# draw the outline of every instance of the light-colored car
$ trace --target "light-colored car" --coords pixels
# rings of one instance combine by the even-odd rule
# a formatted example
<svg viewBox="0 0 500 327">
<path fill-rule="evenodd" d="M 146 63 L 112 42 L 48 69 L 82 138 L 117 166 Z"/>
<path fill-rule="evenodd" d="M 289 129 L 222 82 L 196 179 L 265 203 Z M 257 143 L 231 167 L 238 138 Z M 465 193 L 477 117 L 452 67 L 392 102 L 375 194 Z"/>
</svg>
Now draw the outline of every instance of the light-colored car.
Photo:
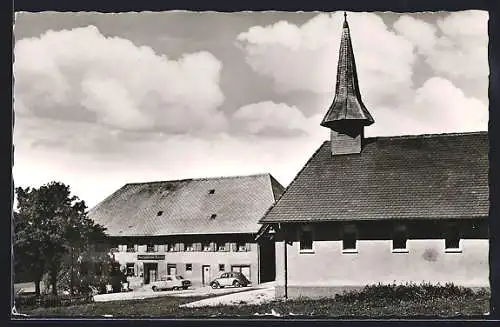
<svg viewBox="0 0 500 327">
<path fill-rule="evenodd" d="M 225 272 L 227 273 L 222 273 L 219 278 L 217 278 L 210 283 L 210 286 L 215 289 L 216 288 L 221 288 L 229 286 L 238 287 L 243 287 L 247 286 L 251 283 L 246 277 L 246 276 L 239 272 Z"/>
<path fill-rule="evenodd" d="M 166 290 L 177 290 L 184 289 L 184 290 L 191 286 L 191 281 L 188 280 L 179 275 L 174 275 L 176 276 L 166 276 L 161 278 L 160 280 L 150 283 L 150 286 L 153 291 Z"/>
</svg>

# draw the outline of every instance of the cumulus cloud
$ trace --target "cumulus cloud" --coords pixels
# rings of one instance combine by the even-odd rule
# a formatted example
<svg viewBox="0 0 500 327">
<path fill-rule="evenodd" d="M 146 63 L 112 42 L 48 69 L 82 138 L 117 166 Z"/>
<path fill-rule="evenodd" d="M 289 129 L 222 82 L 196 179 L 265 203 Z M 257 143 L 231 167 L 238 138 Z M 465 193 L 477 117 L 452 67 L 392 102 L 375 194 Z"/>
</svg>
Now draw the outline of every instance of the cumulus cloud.
<svg viewBox="0 0 500 327">
<path fill-rule="evenodd" d="M 416 90 L 413 97 L 405 104 L 399 108 L 379 107 L 374 113 L 376 123 L 367 129 L 367 135 L 394 135 L 463 132 L 480 131 L 487 131 L 488 119 L 488 107 L 479 99 L 472 97 L 468 97 L 450 81 L 441 77 L 432 77 Z"/>
<path fill-rule="evenodd" d="M 408 15 L 403 15 L 394 23 L 393 27 L 397 33 L 403 36 L 415 45 L 417 49 L 420 53 L 426 53 L 432 50 L 436 43 L 436 30 L 435 26 L 422 20 L 413 17 Z"/>
<path fill-rule="evenodd" d="M 270 77 L 274 81 L 276 91 L 282 92 L 301 91 L 305 90 L 317 93 L 333 92 L 335 87 L 336 69 L 343 17 L 341 13 L 330 14 L 320 14 L 299 27 L 284 20 L 268 26 L 255 26 L 237 36 L 237 42 L 243 48 L 247 62 L 255 72 Z M 397 97 L 405 96 L 406 91 L 412 87 L 412 65 L 415 59 L 412 43 L 405 38 L 389 30 L 381 18 L 372 13 L 354 13 L 348 15 L 362 93 L 368 105 L 392 101 Z"/>
<path fill-rule="evenodd" d="M 102 127 L 87 129 L 91 124 L 65 124 L 61 122 L 37 124 L 34 119 L 30 122 L 24 118 L 22 124 L 28 124 L 25 128 L 15 131 L 16 161 L 14 168 L 14 181 L 17 185 L 30 186 L 39 185 L 54 180 L 60 180 L 72 186 L 74 192 L 93 206 L 125 183 L 213 176 L 239 175 L 270 172 L 285 185 L 291 180 L 313 152 L 328 136 L 328 130 L 317 125 L 313 130 L 314 134 L 303 134 L 299 137 L 262 137 L 255 135 L 240 137 L 220 133 L 207 138 L 193 137 L 189 135 L 159 135 L 153 138 L 141 139 L 136 142 L 125 142 L 113 136 L 112 132 Z M 32 146 L 33 142 L 40 140 L 47 142 L 57 141 L 59 136 L 65 146 Z M 110 147 L 114 152 L 105 151 Z"/>
<path fill-rule="evenodd" d="M 313 123 L 319 123 L 318 117 L 306 118 L 303 114 L 297 107 L 288 105 L 284 103 L 275 103 L 271 101 L 266 101 L 255 103 L 244 106 L 238 109 L 233 115 L 234 126 L 244 133 L 252 135 L 271 136 L 297 136 L 307 134 L 315 124 Z"/>
<path fill-rule="evenodd" d="M 15 45 L 15 61 L 14 65 L 16 110 L 18 114 L 30 113 L 40 117 L 47 117 L 59 119 L 94 122 L 129 131 L 159 130 L 169 133 L 176 133 L 225 130 L 227 123 L 226 118 L 218 109 L 225 99 L 219 85 L 222 63 L 207 51 L 186 54 L 176 61 L 156 53 L 149 47 L 136 45 L 126 39 L 115 37 L 105 37 L 94 25 L 70 30 L 49 31 L 38 37 L 21 39 Z"/>
<path fill-rule="evenodd" d="M 405 15 L 399 18 L 393 26 L 397 33 L 415 44 L 420 54 L 424 55 L 426 63 L 437 72 L 451 78 L 486 79 L 488 75 L 488 56 L 487 51 L 488 37 L 487 28 L 488 12 L 471 10 L 451 13 L 445 17 L 437 20 L 437 28 L 421 20 Z"/>
</svg>

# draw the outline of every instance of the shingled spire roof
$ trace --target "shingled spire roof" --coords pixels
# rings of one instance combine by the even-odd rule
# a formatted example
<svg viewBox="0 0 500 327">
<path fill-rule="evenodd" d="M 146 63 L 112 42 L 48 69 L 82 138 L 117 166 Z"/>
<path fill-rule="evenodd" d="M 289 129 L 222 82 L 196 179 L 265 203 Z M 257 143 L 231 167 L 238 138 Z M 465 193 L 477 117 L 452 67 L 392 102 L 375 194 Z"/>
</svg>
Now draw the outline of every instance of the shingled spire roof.
<svg viewBox="0 0 500 327">
<path fill-rule="evenodd" d="M 337 130 L 346 123 L 358 123 L 364 126 L 368 126 L 374 123 L 374 120 L 363 103 L 360 94 L 357 76 L 355 61 L 346 13 L 344 13 L 344 21 L 339 53 L 339 57 L 337 71 L 337 76 L 335 97 L 333 102 L 323 120 L 321 125 L 330 129 Z"/>
</svg>

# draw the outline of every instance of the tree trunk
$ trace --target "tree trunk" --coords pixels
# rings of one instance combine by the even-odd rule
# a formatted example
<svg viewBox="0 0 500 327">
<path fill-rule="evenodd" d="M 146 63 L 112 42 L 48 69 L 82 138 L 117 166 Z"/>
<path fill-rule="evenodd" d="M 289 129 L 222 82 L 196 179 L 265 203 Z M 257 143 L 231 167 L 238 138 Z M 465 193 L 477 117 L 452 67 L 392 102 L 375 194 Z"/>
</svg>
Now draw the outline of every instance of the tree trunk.
<svg viewBox="0 0 500 327">
<path fill-rule="evenodd" d="M 33 283 L 35 283 L 35 291 L 36 297 L 40 297 L 41 292 L 40 287 L 40 280 L 37 280 Z"/>
<path fill-rule="evenodd" d="M 53 269 L 50 273 L 51 282 L 52 288 L 52 293 L 53 295 L 57 295 L 57 270 Z"/>
<path fill-rule="evenodd" d="M 38 261 L 38 264 L 35 265 L 34 270 L 35 289 L 35 293 L 37 297 L 40 297 L 41 293 L 41 280 L 43 279 L 43 275 L 44 265 L 42 260 Z"/>
<path fill-rule="evenodd" d="M 70 293 L 73 297 L 74 293 L 74 265 L 73 250 L 73 246 L 71 249 L 71 259 L 70 281 Z"/>
</svg>

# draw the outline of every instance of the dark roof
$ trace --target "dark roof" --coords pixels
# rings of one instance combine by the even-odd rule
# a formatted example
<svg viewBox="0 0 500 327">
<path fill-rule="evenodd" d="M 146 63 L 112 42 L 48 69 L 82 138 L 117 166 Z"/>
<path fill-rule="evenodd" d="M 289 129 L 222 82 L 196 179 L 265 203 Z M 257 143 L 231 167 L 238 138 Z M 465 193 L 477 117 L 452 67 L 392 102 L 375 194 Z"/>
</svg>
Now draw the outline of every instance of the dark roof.
<svg viewBox="0 0 500 327">
<path fill-rule="evenodd" d="M 324 142 L 314 154 L 288 187 L 282 196 L 261 221 L 261 223 L 279 222 L 357 220 L 448 218 L 460 218 L 487 217 L 489 206 L 488 173 L 488 137 L 486 132 L 470 133 L 368 138 L 360 154 L 332 156 L 330 149 L 330 142 Z"/>
<path fill-rule="evenodd" d="M 338 125 L 342 126 L 346 121 L 355 121 L 365 126 L 371 125 L 375 122 L 362 101 L 359 87 L 356 67 L 349 27 L 346 19 L 343 25 L 343 29 L 340 46 L 337 73 L 335 96 L 333 102 L 320 125 L 336 130 L 339 129 Z"/>
<path fill-rule="evenodd" d="M 148 236 L 196 234 L 247 233 L 256 233 L 260 229 L 259 220 L 282 192 L 284 188 L 269 174 L 257 175 L 195 179 L 127 184 L 121 188 L 90 210 L 89 215 L 95 222 L 107 228 L 106 233 L 111 236 Z"/>
</svg>

